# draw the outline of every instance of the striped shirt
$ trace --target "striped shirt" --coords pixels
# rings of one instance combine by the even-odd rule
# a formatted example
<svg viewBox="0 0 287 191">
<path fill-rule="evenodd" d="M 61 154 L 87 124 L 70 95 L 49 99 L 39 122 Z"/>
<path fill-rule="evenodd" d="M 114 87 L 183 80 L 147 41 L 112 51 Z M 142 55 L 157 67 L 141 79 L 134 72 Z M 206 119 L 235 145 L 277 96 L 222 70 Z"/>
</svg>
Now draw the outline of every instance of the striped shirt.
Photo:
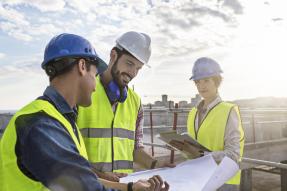
<svg viewBox="0 0 287 191">
<path fill-rule="evenodd" d="M 143 113 L 143 109 L 142 105 L 140 105 L 138 113 L 136 122 L 135 137 L 135 149 L 143 148 L 144 147 L 143 142 L 143 126 L 144 122 Z M 117 111 L 116 110 L 117 104 L 117 102 L 112 105 L 113 112 Z"/>
</svg>

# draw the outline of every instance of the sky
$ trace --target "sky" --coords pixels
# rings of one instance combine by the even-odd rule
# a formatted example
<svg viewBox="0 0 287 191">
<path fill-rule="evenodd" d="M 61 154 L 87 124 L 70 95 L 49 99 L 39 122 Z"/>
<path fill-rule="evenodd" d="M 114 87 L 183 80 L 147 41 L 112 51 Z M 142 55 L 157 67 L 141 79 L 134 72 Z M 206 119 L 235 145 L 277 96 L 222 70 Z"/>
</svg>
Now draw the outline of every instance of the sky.
<svg viewBox="0 0 287 191">
<path fill-rule="evenodd" d="M 152 102 L 161 98 L 161 94 L 168 94 L 170 99 L 177 101 L 182 100 L 189 101 L 197 92 L 193 82 L 189 80 L 194 62 L 197 58 L 205 56 L 215 59 L 221 66 L 223 71 L 223 82 L 219 90 L 221 97 L 225 100 L 232 100 L 270 96 L 277 97 L 287 97 L 286 76 L 287 62 L 286 52 L 287 48 L 287 1 L 276 0 L 154 0 L 30 0 L 0 0 L 0 110 L 9 109 L 18 109 L 42 94 L 48 84 L 48 78 L 40 66 L 43 60 L 44 48 L 52 37 L 61 33 L 73 33 L 83 36 L 91 41 L 97 52 L 108 63 L 111 48 L 115 45 L 115 40 L 123 33 L 131 30 L 146 33 L 152 38 L 152 54 L 149 64 L 151 68 L 143 67 L 136 78 L 129 83 L 141 97 L 143 103 Z"/>
</svg>

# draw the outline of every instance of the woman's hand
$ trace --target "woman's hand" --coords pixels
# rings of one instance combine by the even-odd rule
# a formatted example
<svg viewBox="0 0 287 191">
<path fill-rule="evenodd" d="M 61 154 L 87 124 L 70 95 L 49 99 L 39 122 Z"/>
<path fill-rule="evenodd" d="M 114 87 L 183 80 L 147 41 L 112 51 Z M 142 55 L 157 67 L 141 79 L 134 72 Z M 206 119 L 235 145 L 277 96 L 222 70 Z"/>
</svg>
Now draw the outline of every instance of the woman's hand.
<svg viewBox="0 0 287 191">
<path fill-rule="evenodd" d="M 179 150 L 184 151 L 190 154 L 192 158 L 197 158 L 203 156 L 203 151 L 194 146 L 187 141 L 183 141 L 173 140 L 169 143 L 171 145 Z"/>
</svg>

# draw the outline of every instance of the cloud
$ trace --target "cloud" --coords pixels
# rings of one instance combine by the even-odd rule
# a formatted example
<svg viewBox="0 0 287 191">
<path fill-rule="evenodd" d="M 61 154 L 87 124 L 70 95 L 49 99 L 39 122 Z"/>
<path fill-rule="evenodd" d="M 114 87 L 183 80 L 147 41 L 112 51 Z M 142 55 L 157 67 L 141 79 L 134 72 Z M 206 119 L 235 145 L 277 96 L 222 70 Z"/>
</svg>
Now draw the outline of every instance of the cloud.
<svg viewBox="0 0 287 191">
<path fill-rule="evenodd" d="M 93 12 L 94 14 L 89 21 L 94 28 L 90 33 L 95 41 L 98 49 L 110 49 L 114 43 L 114 40 L 122 33 L 131 30 L 141 31 L 151 35 L 152 41 L 153 60 L 156 62 L 164 57 L 173 56 L 183 56 L 202 49 L 222 45 L 230 41 L 237 25 L 236 15 L 228 9 L 219 9 L 216 3 L 210 4 L 204 3 L 200 4 L 182 0 L 180 2 L 176 1 L 150 1 L 146 2 L 130 1 L 129 3 L 117 1 L 111 4 L 97 4 L 98 8 Z M 92 10 L 94 5 L 90 5 Z M 87 11 L 87 8 L 81 8 Z M 140 7 L 139 11 L 136 7 Z"/>
<path fill-rule="evenodd" d="M 12 73 L 15 74 L 24 74 L 28 72 L 29 73 L 33 73 L 37 74 L 42 71 L 40 62 L 41 64 L 42 59 L 40 55 L 33 55 L 32 58 L 22 58 L 18 60 L 8 64 L 2 65 L 0 65 L 0 78 L 4 78 Z"/>
<path fill-rule="evenodd" d="M 50 23 L 45 23 L 47 24 L 42 24 L 34 26 L 31 26 L 30 28 L 29 35 L 33 36 L 50 35 L 56 34 L 60 32 L 61 31 L 63 30 L 56 27 L 56 26 Z"/>
<path fill-rule="evenodd" d="M 0 52 L 0 59 L 4 58 L 6 55 L 5 54 Z"/>
<path fill-rule="evenodd" d="M 9 34 L 9 35 L 14 37 L 16 39 L 26 41 L 30 41 L 32 40 L 32 36 L 28 35 L 30 34 L 24 34 L 26 33 L 21 30 L 14 30 L 7 33 Z"/>
<path fill-rule="evenodd" d="M 233 9 L 234 13 L 237 14 L 243 14 L 243 7 L 239 2 L 238 0 L 224 0 L 223 6 L 229 7 L 229 8 Z"/>
<path fill-rule="evenodd" d="M 282 18 L 272 18 L 272 22 L 273 20 L 275 22 L 285 20 Z"/>
<path fill-rule="evenodd" d="M 152 2 L 153 5 L 146 15 L 129 20 L 122 21 L 121 28 L 128 29 L 133 28 L 138 30 L 142 30 L 152 36 L 153 55 L 152 60 L 157 63 L 164 58 L 169 56 L 176 57 L 186 56 L 200 50 L 220 46 L 230 42 L 231 41 L 237 26 L 237 17 L 234 13 L 227 9 L 218 7 L 216 3 L 211 3 L 203 1 L 200 4 L 189 1 L 180 1 L 184 3 L 158 3 Z"/>
<path fill-rule="evenodd" d="M 32 38 L 31 36 L 26 33 L 25 33 L 23 29 L 28 29 L 30 25 L 30 24 L 27 20 L 24 14 L 11 8 L 8 6 L 4 6 L 0 4 L 0 18 L 1 16 L 0 25 L 0 29 L 9 35 L 14 37 L 14 38 L 26 41 L 30 41 Z"/>
<path fill-rule="evenodd" d="M 204 0 L 197 3 L 188 0 L 176 1 L 171 0 L 167 1 L 157 0 L 143 1 L 131 0 L 127 1 L 121 0 L 116 1 L 112 0 L 100 0 L 96 1 L 86 0 L 72 0 L 65 2 L 58 0 L 50 0 L 49 2 L 59 6 L 58 10 L 55 8 L 54 12 L 47 14 L 42 14 L 36 18 L 30 13 L 20 13 L 16 7 L 13 10 L 14 5 L 28 5 L 45 12 L 44 8 L 38 8 L 47 4 L 47 0 L 38 1 L 34 0 L 30 1 L 26 0 L 15 0 L 9 1 L 7 0 L 5 6 L 1 8 L 6 9 L 14 14 L 18 15 L 18 22 L 13 21 L 12 17 L 6 17 L 6 23 L 3 23 L 2 30 L 18 39 L 29 41 L 39 38 L 44 35 L 53 35 L 62 32 L 74 31 L 82 33 L 79 27 L 84 27 L 86 31 L 84 35 L 92 36 L 94 39 L 105 40 L 109 43 L 120 34 L 128 30 L 137 30 L 152 34 L 158 39 L 155 41 L 165 41 L 160 51 L 168 47 L 172 49 L 171 53 L 179 52 L 184 54 L 190 50 L 199 49 L 192 47 L 198 42 L 202 46 L 207 44 L 198 32 L 207 29 L 208 37 L 206 41 L 210 41 L 209 37 L 216 39 L 221 40 L 218 35 L 220 31 L 217 33 L 207 27 L 208 26 L 223 29 L 234 24 L 236 20 L 233 14 L 217 7 L 217 3 L 210 3 L 210 1 Z M 193 36 L 196 42 L 190 42 L 190 36 Z"/>
<path fill-rule="evenodd" d="M 23 29 L 27 28 L 27 29 L 30 27 L 20 27 L 16 24 L 9 21 L 2 21 L 4 22 L 0 22 L 0 30 L 4 31 L 5 32 L 10 36 L 15 37 L 13 38 L 25 41 L 30 41 L 32 40 L 32 36 L 28 35 Z"/>
<path fill-rule="evenodd" d="M 43 12 L 47 12 L 60 11 L 65 7 L 65 1 L 63 0 L 3 0 L 3 3 L 9 5 L 24 5 L 34 7 Z"/>
<path fill-rule="evenodd" d="M 14 9 L 13 9 L 8 6 L 4 6 L 0 4 L 0 14 L 1 20 L 6 20 L 10 21 L 10 20 L 17 24 L 17 25 L 21 25 L 25 26 L 29 25 L 29 23 L 26 19 L 24 14 L 19 12 Z"/>
<path fill-rule="evenodd" d="M 232 39 L 234 31 L 237 26 L 237 17 L 235 13 L 225 8 L 221 8 L 218 3 L 205 0 L 196 2 L 187 0 L 177 1 L 165 1 L 157 0 L 143 1 L 131 0 L 127 1 L 101 0 L 96 1 L 84 0 L 70 0 L 63 4 L 62 1 L 51 0 L 59 4 L 61 11 L 50 12 L 46 14 L 39 14 L 38 18 L 32 17 L 36 14 L 25 12 L 21 12 L 13 6 L 23 4 L 35 7 L 32 3 L 37 0 L 14 0 L 9 3 L 9 6 L 2 6 L 2 11 L 8 12 L 11 15 L 16 15 L 18 21 L 14 22 L 11 16 L 5 16 L 6 20 L 1 23 L 1 29 L 11 36 L 25 41 L 29 41 L 42 38 L 43 35 L 51 36 L 61 32 L 73 32 L 84 36 L 93 42 L 98 52 L 108 56 L 108 52 L 113 45 L 116 38 L 121 34 L 129 30 L 134 30 L 144 32 L 151 35 L 152 39 L 153 53 L 152 59 L 155 63 L 165 57 L 178 57 L 188 55 L 193 52 L 208 48 L 224 45 Z M 236 4 L 237 0 L 232 0 L 233 3 L 227 4 L 223 1 L 224 7 L 235 7 L 239 10 L 240 4 Z M 38 1 L 37 6 L 44 5 L 47 1 Z"/>
<path fill-rule="evenodd" d="M 41 38 L 45 35 L 51 36 L 64 31 L 63 28 L 68 31 L 73 31 L 76 27 L 80 27 L 83 22 L 76 18 L 74 22 L 65 22 L 60 19 L 58 19 L 60 15 L 54 14 L 49 14 L 48 13 L 49 17 L 44 14 L 39 14 L 39 17 L 35 17 L 32 13 L 22 12 L 21 13 L 17 7 L 10 6 L 17 3 L 24 2 L 22 1 L 12 1 L 10 5 L 0 4 L 0 18 L 1 16 L 0 25 L 0 30 L 1 30 L 16 39 L 24 41 L 30 41 L 35 40 Z"/>
</svg>

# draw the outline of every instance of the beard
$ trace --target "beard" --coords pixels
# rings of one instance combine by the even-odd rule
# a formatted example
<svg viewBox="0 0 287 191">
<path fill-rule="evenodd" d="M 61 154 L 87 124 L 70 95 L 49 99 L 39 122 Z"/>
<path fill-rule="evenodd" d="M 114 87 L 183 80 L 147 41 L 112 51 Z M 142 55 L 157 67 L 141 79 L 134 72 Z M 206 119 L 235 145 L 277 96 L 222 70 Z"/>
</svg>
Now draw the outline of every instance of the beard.
<svg viewBox="0 0 287 191">
<path fill-rule="evenodd" d="M 128 75 L 130 78 L 129 74 L 128 74 L 124 72 L 120 72 L 117 67 L 118 63 L 118 60 L 116 60 L 116 61 L 112 67 L 111 72 L 111 76 L 112 74 L 113 79 L 117 84 L 120 88 L 121 90 L 125 88 L 127 85 L 128 84 L 124 84 L 120 79 L 121 75 Z"/>
</svg>

